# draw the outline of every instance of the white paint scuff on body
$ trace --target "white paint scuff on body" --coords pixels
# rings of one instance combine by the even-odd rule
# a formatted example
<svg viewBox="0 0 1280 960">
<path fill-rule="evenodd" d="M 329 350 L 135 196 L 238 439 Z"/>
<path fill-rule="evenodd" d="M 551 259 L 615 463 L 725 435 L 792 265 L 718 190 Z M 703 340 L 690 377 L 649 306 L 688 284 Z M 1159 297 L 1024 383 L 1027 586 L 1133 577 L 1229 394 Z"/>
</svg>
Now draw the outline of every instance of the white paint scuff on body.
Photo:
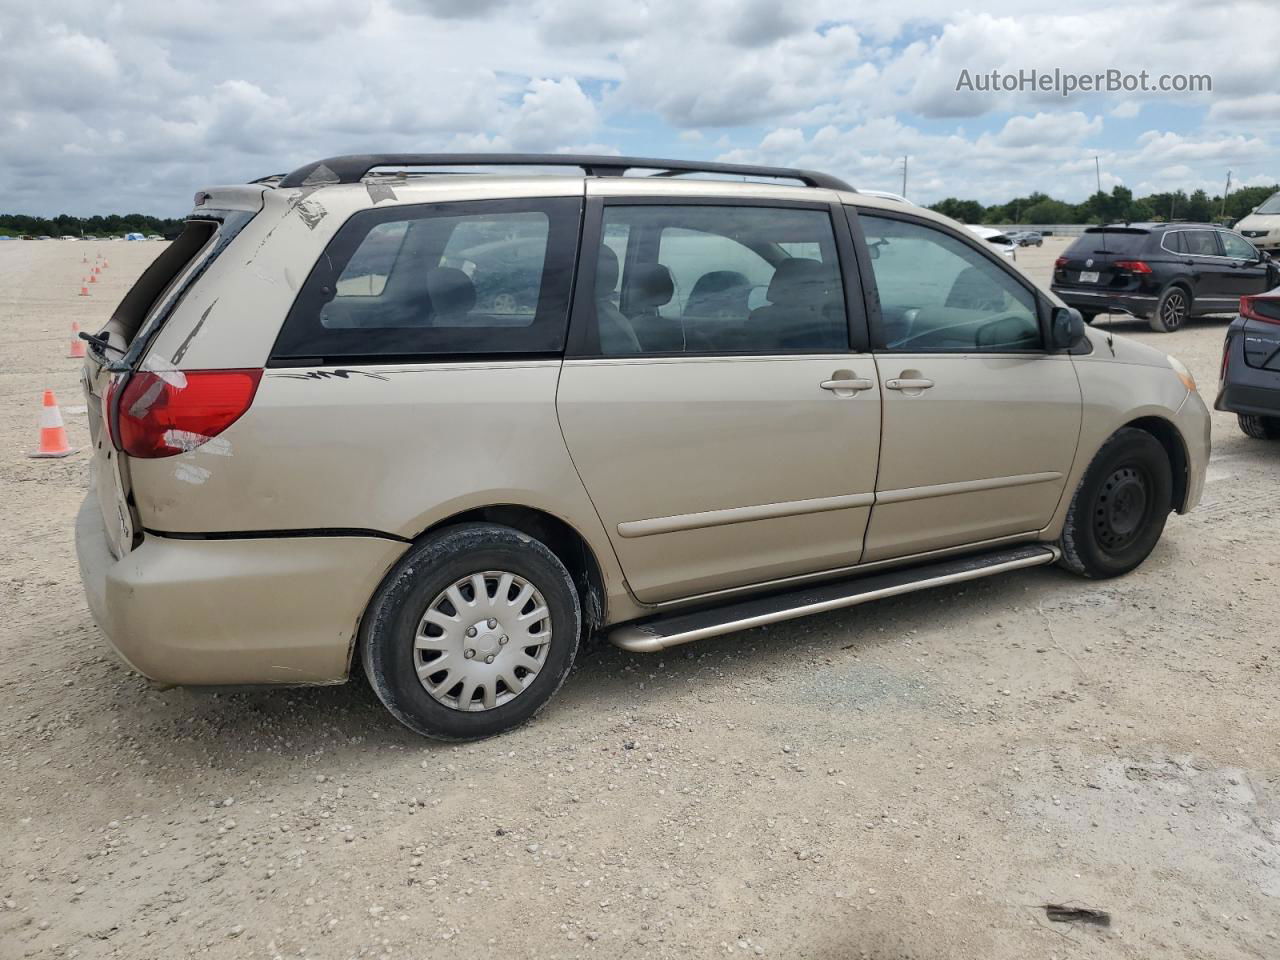
<svg viewBox="0 0 1280 960">
<path fill-rule="evenodd" d="M 200 485 L 206 482 L 211 475 L 210 471 L 195 464 L 180 462 L 175 469 L 175 478 L 181 481 L 195 485 Z"/>
</svg>

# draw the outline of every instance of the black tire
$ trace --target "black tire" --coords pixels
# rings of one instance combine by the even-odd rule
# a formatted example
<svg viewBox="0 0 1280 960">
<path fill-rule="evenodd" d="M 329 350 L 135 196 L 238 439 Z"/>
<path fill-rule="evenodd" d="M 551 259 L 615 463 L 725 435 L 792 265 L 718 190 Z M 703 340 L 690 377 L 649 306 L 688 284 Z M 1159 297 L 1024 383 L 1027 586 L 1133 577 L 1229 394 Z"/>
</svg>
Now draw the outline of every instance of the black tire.
<svg viewBox="0 0 1280 960">
<path fill-rule="evenodd" d="M 1193 299 L 1185 288 L 1175 285 L 1167 288 L 1162 294 L 1153 313 L 1148 319 L 1151 329 L 1157 332 L 1173 332 L 1180 328 L 1191 314 Z"/>
<path fill-rule="evenodd" d="M 1248 436 L 1255 439 L 1272 440 L 1280 439 L 1280 417 L 1238 414 L 1238 421 L 1241 431 Z"/>
<path fill-rule="evenodd" d="M 391 713 L 408 728 L 426 737 L 455 741 L 480 739 L 498 734 L 528 721 L 551 699 L 568 675 L 578 650 L 583 625 L 577 590 L 566 567 L 544 544 L 512 528 L 488 523 L 467 523 L 443 529 L 413 546 L 387 577 L 372 600 L 361 630 L 361 662 L 374 692 Z M 507 701 L 487 709 L 464 711 L 443 703 L 428 692 L 416 670 L 421 658 L 413 640 L 424 615 L 440 595 L 464 578 L 489 571 L 511 572 L 540 592 L 549 613 L 551 637 L 541 667 L 526 686 Z M 495 656 L 516 654 L 513 644 L 495 650 Z"/>
<path fill-rule="evenodd" d="M 1158 542 L 1172 506 L 1172 471 L 1167 451 L 1150 433 L 1132 428 L 1123 428 L 1110 437 L 1091 461 L 1071 501 L 1061 539 L 1062 565 L 1076 574 L 1092 578 L 1109 578 L 1127 573 L 1143 562 Z"/>
</svg>

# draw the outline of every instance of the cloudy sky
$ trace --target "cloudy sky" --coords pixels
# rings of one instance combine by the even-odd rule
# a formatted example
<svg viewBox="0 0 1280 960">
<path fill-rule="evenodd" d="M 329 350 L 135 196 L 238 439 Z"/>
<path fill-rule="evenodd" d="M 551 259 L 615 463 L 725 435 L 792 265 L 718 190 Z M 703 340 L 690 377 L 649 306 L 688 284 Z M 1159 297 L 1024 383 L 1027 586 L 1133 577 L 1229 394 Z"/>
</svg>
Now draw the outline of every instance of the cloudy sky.
<svg viewBox="0 0 1280 960">
<path fill-rule="evenodd" d="M 1076 201 L 1094 190 L 1097 155 L 1105 188 L 1121 182 L 1139 194 L 1180 187 L 1220 192 L 1229 168 L 1237 184 L 1280 181 L 1280 4 L 1273 0 L 1125 3 L 1108 0 L 991 0 L 966 8 L 952 0 L 811 0 L 252 0 L 0 0 L 0 212 L 182 214 L 197 186 L 252 179 L 331 154 L 388 150 L 573 150 L 794 164 L 829 170 L 862 187 L 899 190 L 901 156 L 910 155 L 909 196 L 925 203 L 950 195 L 992 202 L 1037 189 Z M 1212 93 L 1087 94 L 956 92 L 961 73 L 1057 69 L 1079 73 L 1119 70 L 1212 75 Z"/>
</svg>

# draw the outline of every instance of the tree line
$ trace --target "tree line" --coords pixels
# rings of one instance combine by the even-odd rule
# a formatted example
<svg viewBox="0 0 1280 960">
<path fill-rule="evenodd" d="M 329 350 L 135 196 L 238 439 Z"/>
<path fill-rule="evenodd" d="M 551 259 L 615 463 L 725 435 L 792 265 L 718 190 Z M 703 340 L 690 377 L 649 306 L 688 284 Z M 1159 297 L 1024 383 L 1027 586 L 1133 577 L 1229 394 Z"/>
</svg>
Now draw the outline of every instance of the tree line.
<svg viewBox="0 0 1280 960">
<path fill-rule="evenodd" d="M 1203 190 L 1196 190 L 1189 195 L 1183 191 L 1159 193 L 1135 199 L 1131 190 L 1123 186 L 1115 186 L 1110 193 L 1098 191 L 1080 204 L 1066 203 L 1039 192 L 988 207 L 977 201 L 948 198 L 933 204 L 929 208 L 959 221 L 971 224 L 1091 224 L 1124 221 L 1179 221 L 1235 223 L 1280 189 L 1278 185 L 1242 188 L 1229 194 L 1224 202 L 1221 196 L 1210 196 Z"/>
<path fill-rule="evenodd" d="M 183 223 L 181 219 L 156 217 L 137 213 L 122 215 L 116 214 L 87 217 L 76 217 L 64 214 L 51 218 L 38 217 L 20 214 L 0 214 L 0 234 L 12 236 L 81 236 L 100 237 L 121 236 L 128 233 L 159 234 L 166 237 L 174 236 L 181 231 Z"/>
</svg>

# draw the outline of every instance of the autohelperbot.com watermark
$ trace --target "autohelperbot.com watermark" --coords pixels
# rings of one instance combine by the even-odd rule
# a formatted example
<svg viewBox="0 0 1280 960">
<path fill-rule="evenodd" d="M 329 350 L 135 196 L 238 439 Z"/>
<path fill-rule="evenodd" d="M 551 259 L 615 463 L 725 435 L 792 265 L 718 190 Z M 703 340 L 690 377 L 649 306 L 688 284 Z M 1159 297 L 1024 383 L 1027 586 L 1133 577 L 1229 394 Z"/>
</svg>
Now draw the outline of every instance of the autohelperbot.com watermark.
<svg viewBox="0 0 1280 960">
<path fill-rule="evenodd" d="M 1146 70 L 1135 72 L 1113 69 L 1095 73 L 1075 73 L 1056 68 L 1047 71 L 1034 68 L 1007 71 L 995 70 L 975 72 L 966 69 L 961 70 L 955 87 L 956 91 L 987 93 L 1012 92 L 1056 93 L 1065 98 L 1078 93 L 1188 93 L 1212 92 L 1213 87 L 1212 75 L 1207 74 L 1153 74 Z"/>
</svg>

